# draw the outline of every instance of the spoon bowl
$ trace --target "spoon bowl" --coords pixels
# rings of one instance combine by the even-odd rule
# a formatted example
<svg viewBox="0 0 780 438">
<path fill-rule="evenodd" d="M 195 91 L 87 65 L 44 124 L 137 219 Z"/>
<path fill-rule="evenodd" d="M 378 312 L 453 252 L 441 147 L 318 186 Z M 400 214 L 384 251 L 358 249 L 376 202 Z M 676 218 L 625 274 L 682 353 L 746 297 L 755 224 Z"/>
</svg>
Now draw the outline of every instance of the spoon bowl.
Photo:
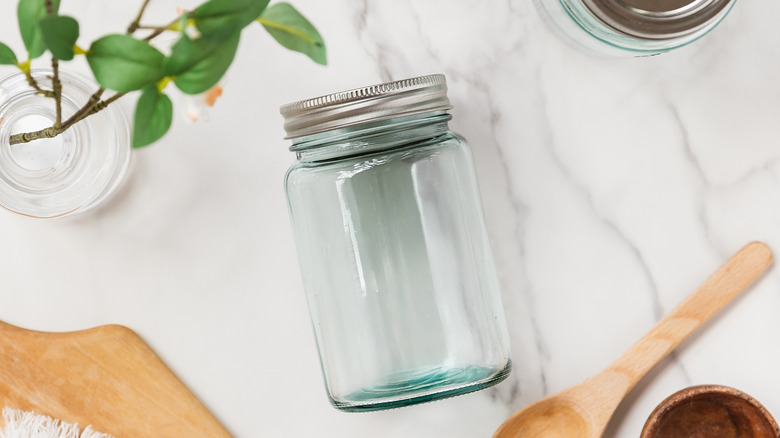
<svg viewBox="0 0 780 438">
<path fill-rule="evenodd" d="M 502 436 L 510 436 L 534 438 L 540 438 L 568 436 L 591 436 L 591 422 L 578 412 L 575 405 L 568 405 L 555 398 L 548 398 L 533 404 L 523 410 L 523 415 L 501 429 Z"/>
<path fill-rule="evenodd" d="M 660 361 L 750 285 L 772 262 L 771 250 L 762 242 L 752 242 L 744 247 L 723 265 L 698 288 L 625 353 L 602 372 L 575 386 L 536 402 L 517 412 L 503 423 L 494 434 L 493 438 L 601 438 L 612 415 L 628 392 Z"/>
</svg>

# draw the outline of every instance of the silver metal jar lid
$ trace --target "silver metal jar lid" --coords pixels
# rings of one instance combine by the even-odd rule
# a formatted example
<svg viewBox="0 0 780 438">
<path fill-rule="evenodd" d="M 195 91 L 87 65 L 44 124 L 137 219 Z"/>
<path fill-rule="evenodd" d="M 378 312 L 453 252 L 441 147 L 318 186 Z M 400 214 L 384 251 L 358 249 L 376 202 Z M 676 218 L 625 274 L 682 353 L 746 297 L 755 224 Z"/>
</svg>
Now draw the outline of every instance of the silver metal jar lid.
<svg viewBox="0 0 780 438">
<path fill-rule="evenodd" d="M 619 32 L 635 37 L 647 39 L 660 40 L 675 38 L 688 35 L 719 21 L 728 11 L 735 0 L 581 0 L 594 16 L 608 26 Z"/>
<path fill-rule="evenodd" d="M 280 110 L 284 120 L 284 128 L 287 134 L 287 139 L 297 138 L 363 123 L 435 111 L 445 111 L 452 108 L 447 97 L 447 89 L 445 75 L 435 74 L 391 82 L 345 91 L 283 105 Z"/>
</svg>

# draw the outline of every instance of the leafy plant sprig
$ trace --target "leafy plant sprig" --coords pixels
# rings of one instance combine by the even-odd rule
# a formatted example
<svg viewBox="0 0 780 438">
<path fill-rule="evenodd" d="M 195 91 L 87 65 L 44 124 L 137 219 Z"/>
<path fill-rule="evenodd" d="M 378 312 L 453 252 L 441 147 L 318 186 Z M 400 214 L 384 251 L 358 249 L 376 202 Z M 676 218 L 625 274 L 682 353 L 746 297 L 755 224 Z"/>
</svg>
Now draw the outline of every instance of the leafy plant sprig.
<svg viewBox="0 0 780 438">
<path fill-rule="evenodd" d="M 144 0 L 139 12 L 124 34 L 112 34 L 96 39 L 86 50 L 78 46 L 79 24 L 76 19 L 59 14 L 60 0 L 19 0 L 17 11 L 20 31 L 28 56 L 22 63 L 11 48 L 0 42 L 0 64 L 14 65 L 24 73 L 28 83 L 39 94 L 55 101 L 56 117 L 52 126 L 33 132 L 15 134 L 9 139 L 12 145 L 57 136 L 82 120 L 102 110 L 129 92 L 140 91 L 134 114 L 133 147 L 139 148 L 159 140 L 170 128 L 173 117 L 173 103 L 164 91 L 171 82 L 185 94 L 200 94 L 217 85 L 233 61 L 243 29 L 256 22 L 263 26 L 276 41 L 288 49 L 302 53 L 321 65 L 327 64 L 325 44 L 315 27 L 289 3 L 278 3 L 269 7 L 269 0 L 209 0 L 190 11 L 186 11 L 166 25 L 156 26 L 141 23 L 150 0 Z M 70 61 L 84 55 L 99 86 L 84 105 L 68 118 L 63 121 L 62 108 L 62 84 L 59 77 L 60 62 Z M 32 61 L 42 56 L 47 50 L 51 55 L 51 88 L 42 87 L 31 73 Z M 149 42 L 166 32 L 175 32 L 180 35 L 167 56 Z M 138 31 L 148 31 L 144 37 L 135 37 Z M 108 90 L 114 93 L 109 97 L 103 98 Z"/>
</svg>

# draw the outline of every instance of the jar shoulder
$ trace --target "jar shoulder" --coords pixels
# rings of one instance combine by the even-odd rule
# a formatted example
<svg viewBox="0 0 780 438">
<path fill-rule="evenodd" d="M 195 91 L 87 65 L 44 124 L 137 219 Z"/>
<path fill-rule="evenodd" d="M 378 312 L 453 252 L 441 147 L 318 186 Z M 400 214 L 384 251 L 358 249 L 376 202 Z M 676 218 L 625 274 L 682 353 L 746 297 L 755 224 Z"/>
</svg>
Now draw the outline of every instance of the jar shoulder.
<svg viewBox="0 0 780 438">
<path fill-rule="evenodd" d="M 333 173 L 353 169 L 357 166 L 368 165 L 375 167 L 399 161 L 410 162 L 441 159 L 452 154 L 464 155 L 462 159 L 471 160 L 471 151 L 465 138 L 458 134 L 450 131 L 436 138 L 401 147 L 364 154 L 355 155 L 332 160 L 312 162 L 300 161 L 294 162 L 288 170 L 285 177 L 286 184 L 302 178 L 307 178 L 312 175 Z"/>
</svg>

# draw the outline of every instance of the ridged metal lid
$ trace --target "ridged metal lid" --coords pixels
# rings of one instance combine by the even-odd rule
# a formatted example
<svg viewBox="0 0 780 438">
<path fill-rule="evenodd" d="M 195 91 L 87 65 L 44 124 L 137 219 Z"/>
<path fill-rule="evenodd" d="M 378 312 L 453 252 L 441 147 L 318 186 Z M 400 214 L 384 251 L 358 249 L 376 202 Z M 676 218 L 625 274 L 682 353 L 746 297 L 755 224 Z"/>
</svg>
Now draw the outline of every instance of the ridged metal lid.
<svg viewBox="0 0 780 438">
<path fill-rule="evenodd" d="M 437 74 L 407 79 L 345 91 L 283 105 L 280 110 L 285 121 L 284 126 L 288 139 L 297 138 L 363 123 L 435 111 L 444 111 L 452 108 L 447 96 L 446 80 L 444 75 Z"/>
<path fill-rule="evenodd" d="M 593 15 L 608 26 L 622 33 L 635 37 L 658 40 L 675 38 L 690 34 L 720 20 L 728 11 L 735 0 L 582 0 Z"/>
</svg>

